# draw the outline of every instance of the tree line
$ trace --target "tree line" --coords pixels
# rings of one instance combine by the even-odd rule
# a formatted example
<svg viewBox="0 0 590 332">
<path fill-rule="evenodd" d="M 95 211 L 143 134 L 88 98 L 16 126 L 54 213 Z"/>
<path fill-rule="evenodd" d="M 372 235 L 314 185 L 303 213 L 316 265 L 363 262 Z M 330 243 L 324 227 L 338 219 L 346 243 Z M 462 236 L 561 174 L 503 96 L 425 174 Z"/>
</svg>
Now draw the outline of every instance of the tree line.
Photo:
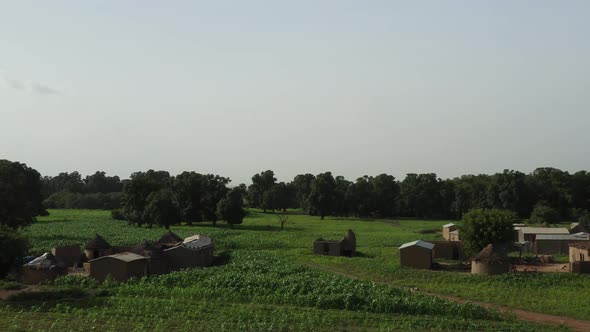
<svg viewBox="0 0 590 332">
<path fill-rule="evenodd" d="M 42 195 L 44 199 L 43 204 L 48 208 L 83 209 L 103 209 L 112 210 L 120 207 L 121 197 L 121 192 L 124 185 L 128 180 L 122 180 L 117 176 L 107 176 L 105 172 L 99 171 L 84 178 L 76 171 L 70 173 L 66 172 L 62 172 L 56 176 L 45 176 L 41 178 L 42 186 Z"/>
<path fill-rule="evenodd" d="M 308 174 L 297 175 L 290 183 L 277 182 L 273 171 L 269 170 L 252 176 L 252 183 L 247 189 L 248 206 L 269 210 L 292 208 L 301 208 L 311 215 L 326 216 L 347 216 L 380 218 L 385 217 L 402 217 L 459 219 L 470 210 L 479 208 L 508 210 L 514 212 L 522 219 L 537 215 L 553 215 L 553 219 L 561 220 L 566 219 L 575 220 L 588 218 L 590 207 L 590 172 L 580 171 L 573 174 L 554 168 L 537 168 L 529 174 L 509 169 L 492 175 L 466 175 L 451 179 L 440 179 L 434 173 L 418 174 L 409 174 L 401 181 L 396 180 L 392 175 L 384 174 L 360 177 L 353 182 L 341 176 L 333 176 L 330 171 L 316 175 Z"/>
</svg>

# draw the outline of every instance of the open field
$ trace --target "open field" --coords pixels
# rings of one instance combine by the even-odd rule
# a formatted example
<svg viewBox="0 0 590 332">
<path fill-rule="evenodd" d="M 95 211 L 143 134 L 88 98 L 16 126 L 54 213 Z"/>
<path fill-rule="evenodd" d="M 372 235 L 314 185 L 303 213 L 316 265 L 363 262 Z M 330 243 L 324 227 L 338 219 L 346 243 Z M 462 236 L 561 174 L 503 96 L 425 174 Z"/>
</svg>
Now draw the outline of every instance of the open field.
<svg viewBox="0 0 590 332">
<path fill-rule="evenodd" d="M 84 330 L 90 325 L 102 330 L 141 330 L 149 327 L 155 330 L 186 329 L 194 324 L 205 330 L 332 330 L 336 329 L 361 330 L 539 330 L 538 326 L 515 321 L 510 317 L 471 305 L 461 305 L 411 292 L 412 288 L 551 314 L 590 320 L 590 277 L 568 274 L 526 274 L 483 277 L 457 273 L 403 269 L 399 267 L 397 247 L 402 243 L 418 239 L 438 239 L 440 234 L 429 230 L 438 230 L 445 221 L 385 220 L 366 220 L 331 218 L 322 221 L 316 217 L 292 214 L 284 231 L 280 231 L 275 215 L 251 211 L 243 224 L 231 230 L 226 224 L 214 228 L 209 224 L 173 227 L 173 231 L 182 236 L 201 233 L 211 236 L 215 240 L 217 252 L 229 258 L 229 264 L 187 271 L 120 284 L 98 285 L 70 277 L 60 280 L 56 291 L 51 289 L 27 295 L 17 301 L 0 303 L 0 325 L 13 330 Z M 165 230 L 138 228 L 111 219 L 108 211 L 52 210 L 50 216 L 42 218 L 27 230 L 35 251 L 42 252 L 57 244 L 84 243 L 96 233 L 102 234 L 112 245 L 133 245 L 144 239 L 157 239 Z M 311 242 L 317 238 L 340 239 L 349 227 L 357 234 L 358 258 L 315 256 L 311 254 Z"/>
</svg>

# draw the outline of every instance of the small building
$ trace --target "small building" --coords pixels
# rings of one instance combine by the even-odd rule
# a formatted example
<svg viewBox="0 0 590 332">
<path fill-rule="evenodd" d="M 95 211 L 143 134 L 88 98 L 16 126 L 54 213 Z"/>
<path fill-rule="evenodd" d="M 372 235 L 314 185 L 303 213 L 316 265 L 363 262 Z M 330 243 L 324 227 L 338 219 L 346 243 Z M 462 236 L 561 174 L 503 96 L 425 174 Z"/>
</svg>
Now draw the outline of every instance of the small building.
<svg viewBox="0 0 590 332">
<path fill-rule="evenodd" d="M 103 238 L 100 235 L 96 234 L 94 239 L 88 242 L 85 247 L 85 254 L 88 260 L 93 260 L 104 256 L 113 255 L 114 251 L 113 247 Z"/>
<path fill-rule="evenodd" d="M 213 261 L 213 242 L 211 238 L 203 235 L 193 235 L 193 236 L 186 238 L 181 244 L 164 250 L 164 255 L 169 264 L 170 270 L 174 271 L 189 268 L 209 266 Z"/>
<path fill-rule="evenodd" d="M 60 262 L 69 267 L 75 267 L 79 266 L 82 260 L 82 253 L 79 244 L 72 244 L 74 245 L 69 245 L 51 248 L 51 252 L 56 259 Z"/>
<path fill-rule="evenodd" d="M 26 284 L 37 284 L 48 280 L 52 280 L 56 278 L 67 274 L 67 268 L 63 264 L 59 262 L 53 254 L 48 252 L 34 259 L 23 266 L 22 282 Z"/>
<path fill-rule="evenodd" d="M 533 244 L 533 252 L 536 254 L 569 254 L 569 245 L 574 243 L 588 241 L 587 237 L 582 235 L 564 234 L 538 234 L 534 243 Z"/>
<path fill-rule="evenodd" d="M 492 244 L 488 244 L 482 251 L 472 258 L 471 267 L 471 274 L 488 275 L 495 275 L 509 272 L 510 266 L 510 262 L 505 249 L 501 246 Z"/>
<path fill-rule="evenodd" d="M 543 234 L 548 235 L 565 235 L 571 233 L 565 228 L 538 227 L 521 227 L 518 232 L 519 232 L 518 243 L 531 242 L 535 242 L 537 235 Z"/>
<path fill-rule="evenodd" d="M 170 245 L 177 244 L 183 242 L 183 239 L 171 231 L 170 230 L 162 236 L 156 243 L 159 244 L 163 244 Z"/>
<path fill-rule="evenodd" d="M 449 241 L 460 241 L 459 234 L 459 230 L 457 229 L 450 232 L 449 233 Z"/>
<path fill-rule="evenodd" d="M 465 255 L 463 249 L 463 243 L 460 241 L 428 241 L 434 245 L 433 252 L 433 258 L 436 259 L 459 260 L 465 259 Z"/>
<path fill-rule="evenodd" d="M 420 240 L 406 243 L 399 247 L 400 261 L 400 266 L 405 267 L 409 267 L 419 269 L 431 269 L 433 264 L 433 249 L 435 245 L 431 243 Z"/>
<path fill-rule="evenodd" d="M 318 239 L 313 242 L 313 253 L 318 255 L 339 256 L 344 256 L 351 257 L 356 255 L 356 236 L 354 232 L 349 229 L 341 240 L 325 240 L 321 238 Z"/>
<path fill-rule="evenodd" d="M 451 236 L 450 233 L 456 230 L 458 230 L 458 226 L 452 223 L 449 223 L 442 226 L 442 230 L 443 238 L 448 241 L 450 241 Z"/>
<path fill-rule="evenodd" d="M 85 265 L 90 277 L 102 282 L 109 276 L 115 280 L 120 281 L 125 281 L 131 278 L 140 278 L 148 274 L 148 260 L 147 258 L 131 252 L 124 252 L 112 255 L 104 256 L 91 260 Z"/>
<path fill-rule="evenodd" d="M 590 273 L 590 241 L 581 242 L 573 243 L 569 245 L 569 252 L 570 272 L 579 273 Z"/>
</svg>

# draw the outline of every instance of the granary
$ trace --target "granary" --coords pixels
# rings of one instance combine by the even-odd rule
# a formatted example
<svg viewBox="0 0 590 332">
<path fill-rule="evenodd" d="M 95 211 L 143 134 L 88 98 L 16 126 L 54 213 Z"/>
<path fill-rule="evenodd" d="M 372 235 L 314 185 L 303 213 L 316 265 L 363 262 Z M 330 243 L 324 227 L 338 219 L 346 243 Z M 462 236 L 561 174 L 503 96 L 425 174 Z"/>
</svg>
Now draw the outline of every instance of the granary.
<svg viewBox="0 0 590 332">
<path fill-rule="evenodd" d="M 313 253 L 318 255 L 341 256 L 346 256 L 351 257 L 356 254 L 356 236 L 354 232 L 349 229 L 345 234 L 342 240 L 325 240 L 321 238 L 318 239 L 313 242 Z"/>
<path fill-rule="evenodd" d="M 518 232 L 519 232 L 518 241 L 519 243 L 530 242 L 535 242 L 537 235 L 543 234 L 548 235 L 566 235 L 571 233 L 565 228 L 561 228 L 539 227 L 521 227 Z"/>
<path fill-rule="evenodd" d="M 69 267 L 77 267 L 80 263 L 82 259 L 82 253 L 79 244 L 72 244 L 74 245 L 69 245 L 51 248 L 51 252 L 55 257 L 58 261 L 64 264 Z"/>
<path fill-rule="evenodd" d="M 144 239 L 141 243 L 132 249 L 133 253 L 146 257 L 148 260 L 148 274 L 153 275 L 164 274 L 169 272 L 169 266 L 168 261 L 164 254 L 164 251 L 161 245 L 157 243 L 153 244 L 153 243 L 149 241 Z"/>
<path fill-rule="evenodd" d="M 472 258 L 471 267 L 471 274 L 490 275 L 495 275 L 508 272 L 510 267 L 510 262 L 505 250 L 502 246 L 490 244 Z"/>
<path fill-rule="evenodd" d="M 573 243 L 569 245 L 569 252 L 570 272 L 579 273 L 590 273 L 590 241 L 581 242 Z"/>
<path fill-rule="evenodd" d="M 463 243 L 460 241 L 428 241 L 434 245 L 433 252 L 433 258 L 436 259 L 461 260 L 465 259 L 465 255 L 463 249 Z"/>
<path fill-rule="evenodd" d="M 433 264 L 433 248 L 436 246 L 432 243 L 426 242 L 421 240 L 417 240 L 412 242 L 406 243 L 399 247 L 400 261 L 400 265 L 403 267 L 408 267 L 420 269 L 431 269 Z"/>
<path fill-rule="evenodd" d="M 169 264 L 170 270 L 178 270 L 188 268 L 209 266 L 213 260 L 213 242 L 211 238 L 203 235 L 194 235 L 187 238 L 178 245 L 164 250 L 164 254 Z"/>
<path fill-rule="evenodd" d="M 458 226 L 452 223 L 449 223 L 442 226 L 443 230 L 442 232 L 443 237 L 445 240 L 450 241 L 450 233 L 456 230 L 458 230 Z"/>
<path fill-rule="evenodd" d="M 184 241 L 183 240 L 183 239 L 171 231 L 169 231 L 161 237 L 156 243 L 159 244 L 166 244 L 168 245 L 173 244 L 177 244 Z"/>
<path fill-rule="evenodd" d="M 55 258 L 56 257 L 52 254 L 48 252 L 36 258 L 23 266 L 23 271 L 22 282 L 26 284 L 37 284 L 41 282 L 54 279 L 57 277 L 67 274 L 67 268 Z"/>
<path fill-rule="evenodd" d="M 110 244 L 103 238 L 100 235 L 96 234 L 94 239 L 88 242 L 85 247 L 85 254 L 88 260 L 96 259 L 97 258 L 110 255 L 114 253 L 114 250 Z"/>
<path fill-rule="evenodd" d="M 85 264 L 89 276 L 99 281 L 104 281 L 109 276 L 115 280 L 120 281 L 125 281 L 131 278 L 140 278 L 144 276 L 148 273 L 148 260 L 147 258 L 137 254 L 129 252 L 124 252 L 112 255 L 104 256 L 91 260 Z"/>
<path fill-rule="evenodd" d="M 533 252 L 536 254 L 569 254 L 569 245 L 574 243 L 586 241 L 589 239 L 583 235 L 565 234 L 538 234 L 533 245 Z"/>
</svg>

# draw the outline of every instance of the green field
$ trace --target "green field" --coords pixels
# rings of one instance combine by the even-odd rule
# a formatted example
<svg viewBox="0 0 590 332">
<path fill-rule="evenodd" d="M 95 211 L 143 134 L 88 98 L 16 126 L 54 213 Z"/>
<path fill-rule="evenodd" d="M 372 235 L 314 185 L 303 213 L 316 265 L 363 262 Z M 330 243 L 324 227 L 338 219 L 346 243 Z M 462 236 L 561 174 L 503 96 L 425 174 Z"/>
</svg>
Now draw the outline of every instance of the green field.
<svg viewBox="0 0 590 332">
<path fill-rule="evenodd" d="M 173 227 L 173 231 L 182 236 L 201 233 L 211 236 L 215 240 L 217 254 L 229 258 L 228 263 L 205 269 L 197 269 L 120 284 L 109 283 L 100 285 L 85 279 L 66 277 L 43 292 L 0 303 L 0 328 L 11 330 L 88 330 L 90 326 L 98 330 L 189 330 L 198 326 L 198 330 L 327 330 L 428 330 L 521 331 L 550 329 L 516 321 L 511 317 L 471 305 L 460 305 L 410 291 L 412 288 L 575 318 L 590 319 L 590 277 L 568 274 L 508 275 L 496 277 L 482 277 L 458 273 L 411 270 L 399 268 L 397 247 L 404 242 L 420 239 L 439 239 L 441 234 L 429 230 L 438 231 L 446 221 L 388 220 L 365 220 L 338 218 L 321 219 L 292 212 L 285 230 L 281 231 L 275 216 L 251 210 L 244 223 L 231 229 L 225 225 L 214 227 L 209 224 Z M 111 219 L 108 211 L 52 210 L 50 216 L 42 218 L 27 230 L 35 252 L 40 253 L 58 244 L 85 243 L 98 232 L 113 245 L 133 245 L 144 239 L 157 239 L 165 230 L 139 228 Z M 352 258 L 316 256 L 311 254 L 311 242 L 317 238 L 340 239 L 349 227 L 356 232 L 359 256 Z"/>
</svg>

